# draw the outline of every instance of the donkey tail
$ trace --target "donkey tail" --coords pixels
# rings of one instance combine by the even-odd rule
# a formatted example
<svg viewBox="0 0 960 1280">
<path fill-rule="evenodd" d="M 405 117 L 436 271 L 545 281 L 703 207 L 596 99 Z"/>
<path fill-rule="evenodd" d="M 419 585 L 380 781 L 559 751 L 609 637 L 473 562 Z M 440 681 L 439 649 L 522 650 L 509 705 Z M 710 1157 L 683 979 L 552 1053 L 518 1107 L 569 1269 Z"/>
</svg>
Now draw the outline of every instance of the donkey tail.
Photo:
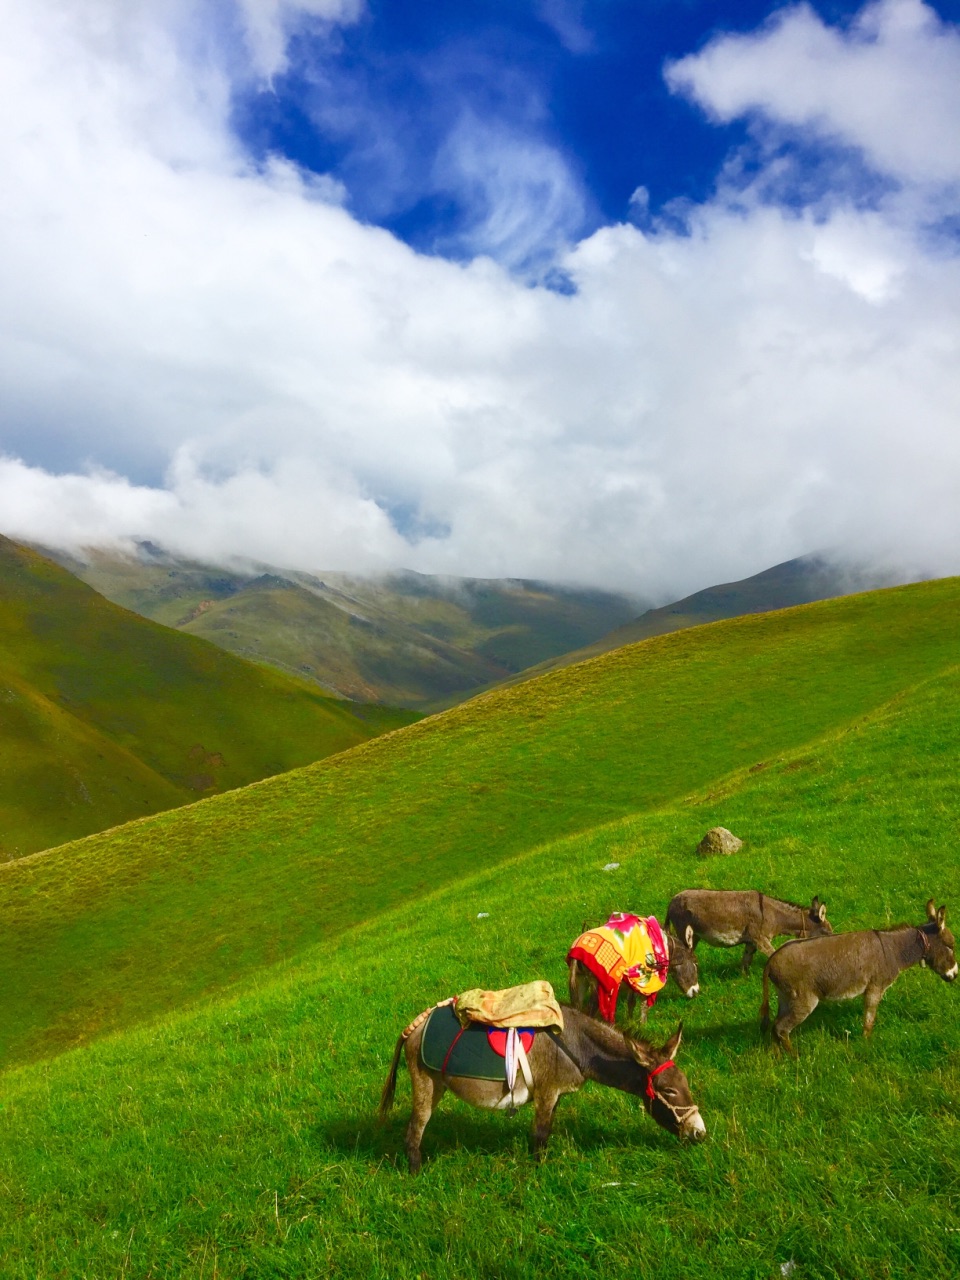
<svg viewBox="0 0 960 1280">
<path fill-rule="evenodd" d="M 579 1007 L 579 992 L 578 983 L 579 963 L 575 958 L 569 962 L 568 971 L 568 983 L 570 1003 L 575 1007 Z"/>
<path fill-rule="evenodd" d="M 769 1031 L 770 1027 L 769 992 L 769 986 L 768 965 L 765 963 L 762 978 L 762 1001 L 759 1013 L 761 1031 L 765 1034 Z"/>
<path fill-rule="evenodd" d="M 401 1034 L 397 1041 L 389 1073 L 383 1087 L 379 1108 L 379 1115 L 381 1119 L 385 1119 L 393 1104 L 395 1096 L 400 1058 L 405 1044 L 405 1035 Z"/>
</svg>

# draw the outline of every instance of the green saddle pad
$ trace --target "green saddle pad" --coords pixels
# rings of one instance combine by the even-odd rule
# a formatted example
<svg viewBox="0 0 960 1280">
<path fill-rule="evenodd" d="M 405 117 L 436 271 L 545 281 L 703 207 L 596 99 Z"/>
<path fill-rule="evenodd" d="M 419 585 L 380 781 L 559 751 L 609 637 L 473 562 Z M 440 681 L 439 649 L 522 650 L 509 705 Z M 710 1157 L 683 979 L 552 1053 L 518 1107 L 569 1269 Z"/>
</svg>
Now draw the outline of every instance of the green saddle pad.
<svg viewBox="0 0 960 1280">
<path fill-rule="evenodd" d="M 486 1025 L 471 1022 L 456 1042 L 445 1069 L 445 1075 L 506 1082 L 506 1062 L 490 1047 Z M 462 1028 L 452 1005 L 444 1005 L 433 1010 L 425 1026 L 420 1045 L 420 1058 L 424 1066 L 436 1071 L 442 1071 L 451 1046 Z"/>
</svg>

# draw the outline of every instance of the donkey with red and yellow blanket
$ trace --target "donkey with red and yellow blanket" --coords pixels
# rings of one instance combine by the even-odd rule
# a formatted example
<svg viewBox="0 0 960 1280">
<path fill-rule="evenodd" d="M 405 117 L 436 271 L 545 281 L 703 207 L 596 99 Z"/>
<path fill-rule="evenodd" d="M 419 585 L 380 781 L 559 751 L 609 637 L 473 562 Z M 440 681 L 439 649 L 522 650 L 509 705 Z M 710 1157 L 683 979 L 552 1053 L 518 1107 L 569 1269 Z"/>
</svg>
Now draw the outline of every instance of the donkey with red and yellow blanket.
<svg viewBox="0 0 960 1280">
<path fill-rule="evenodd" d="M 628 991 L 628 1012 L 632 1013 L 638 995 L 643 997 L 642 1022 L 670 975 L 689 999 L 700 992 L 697 963 L 689 939 L 671 935 L 662 929 L 655 917 L 642 918 L 628 913 L 616 912 L 603 925 L 583 932 L 572 944 L 567 955 L 571 1004 L 588 1012 L 598 1013 L 607 1022 L 614 1022 L 621 983 L 626 982 Z"/>
</svg>

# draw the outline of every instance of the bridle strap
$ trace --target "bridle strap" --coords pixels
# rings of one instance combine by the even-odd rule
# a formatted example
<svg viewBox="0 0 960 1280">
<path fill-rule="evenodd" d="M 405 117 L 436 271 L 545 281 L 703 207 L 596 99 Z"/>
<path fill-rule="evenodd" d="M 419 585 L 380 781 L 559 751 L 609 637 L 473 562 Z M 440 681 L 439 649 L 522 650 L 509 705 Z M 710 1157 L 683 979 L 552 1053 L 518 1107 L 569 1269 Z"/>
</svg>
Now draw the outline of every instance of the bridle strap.
<svg viewBox="0 0 960 1280">
<path fill-rule="evenodd" d="M 923 929 L 918 927 L 916 931 L 920 939 L 922 946 L 921 956 L 925 955 L 930 947 L 930 941 Z"/>
<path fill-rule="evenodd" d="M 654 1077 L 663 1071 L 676 1065 L 673 1060 L 667 1060 L 649 1072 L 646 1090 L 646 1094 L 651 1100 L 658 1097 L 652 1083 Z"/>
</svg>

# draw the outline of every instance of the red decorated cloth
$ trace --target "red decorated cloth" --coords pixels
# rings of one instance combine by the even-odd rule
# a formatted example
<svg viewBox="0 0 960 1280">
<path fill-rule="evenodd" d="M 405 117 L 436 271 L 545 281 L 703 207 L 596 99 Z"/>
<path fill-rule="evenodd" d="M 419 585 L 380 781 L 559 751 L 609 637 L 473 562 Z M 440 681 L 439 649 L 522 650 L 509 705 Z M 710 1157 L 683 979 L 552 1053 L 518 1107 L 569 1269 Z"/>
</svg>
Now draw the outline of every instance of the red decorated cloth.
<svg viewBox="0 0 960 1280">
<path fill-rule="evenodd" d="M 614 1022 L 620 985 L 625 979 L 635 991 L 644 996 L 648 1005 L 653 1004 L 659 991 L 665 985 L 669 964 L 668 947 L 656 917 L 641 918 L 627 913 L 614 913 L 602 927 L 588 931 L 575 940 L 567 955 L 568 962 L 573 959 L 583 964 L 597 980 L 600 1016 L 610 1023 Z"/>
</svg>

